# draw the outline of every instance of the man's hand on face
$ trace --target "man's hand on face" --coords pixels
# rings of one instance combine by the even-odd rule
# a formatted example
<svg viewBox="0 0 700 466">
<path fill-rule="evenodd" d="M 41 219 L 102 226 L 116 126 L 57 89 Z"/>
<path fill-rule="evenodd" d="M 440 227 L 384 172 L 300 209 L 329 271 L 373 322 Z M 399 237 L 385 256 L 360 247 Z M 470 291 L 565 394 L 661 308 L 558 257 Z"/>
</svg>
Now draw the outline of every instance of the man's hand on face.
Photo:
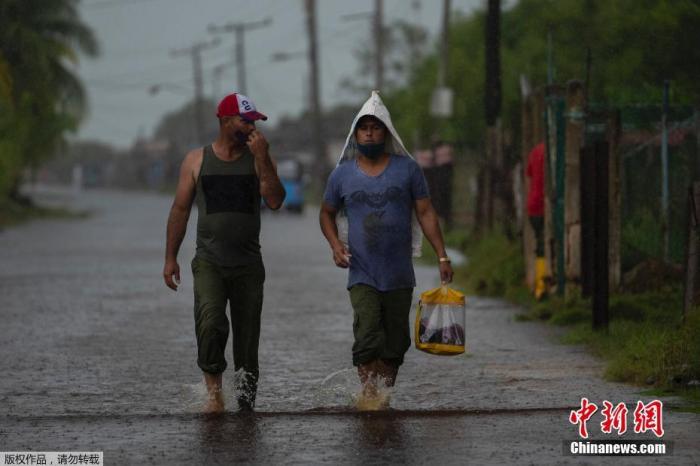
<svg viewBox="0 0 700 466">
<path fill-rule="evenodd" d="M 441 281 L 442 284 L 447 284 L 452 282 L 453 276 L 453 271 L 450 262 L 441 262 L 439 266 Z"/>
<path fill-rule="evenodd" d="M 335 264 L 339 267 L 344 268 L 348 268 L 350 264 L 350 260 L 351 256 L 343 244 L 340 245 L 333 248 L 333 257 Z"/>
<path fill-rule="evenodd" d="M 178 285 L 180 284 L 180 271 L 179 264 L 175 261 L 166 261 L 164 268 L 163 274 L 165 283 L 168 287 L 177 292 Z"/>
<path fill-rule="evenodd" d="M 249 135 L 248 139 L 246 143 L 253 155 L 257 157 L 264 157 L 268 152 L 269 144 L 263 134 L 257 130 L 253 130 Z"/>
</svg>

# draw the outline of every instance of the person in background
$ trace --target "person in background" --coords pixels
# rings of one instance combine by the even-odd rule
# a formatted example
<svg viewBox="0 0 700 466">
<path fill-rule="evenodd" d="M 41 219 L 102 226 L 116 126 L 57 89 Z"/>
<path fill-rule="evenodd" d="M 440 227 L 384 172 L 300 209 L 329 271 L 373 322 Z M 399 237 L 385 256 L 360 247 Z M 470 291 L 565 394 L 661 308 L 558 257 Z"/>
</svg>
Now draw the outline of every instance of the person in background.
<svg viewBox="0 0 700 466">
<path fill-rule="evenodd" d="M 529 179 L 529 185 L 527 201 L 527 211 L 530 223 L 534 231 L 536 240 L 535 261 L 535 272 L 534 295 L 539 301 L 546 293 L 546 263 L 544 251 L 544 177 L 545 143 L 542 141 L 535 146 L 529 154 L 526 170 L 526 175 Z"/>
</svg>

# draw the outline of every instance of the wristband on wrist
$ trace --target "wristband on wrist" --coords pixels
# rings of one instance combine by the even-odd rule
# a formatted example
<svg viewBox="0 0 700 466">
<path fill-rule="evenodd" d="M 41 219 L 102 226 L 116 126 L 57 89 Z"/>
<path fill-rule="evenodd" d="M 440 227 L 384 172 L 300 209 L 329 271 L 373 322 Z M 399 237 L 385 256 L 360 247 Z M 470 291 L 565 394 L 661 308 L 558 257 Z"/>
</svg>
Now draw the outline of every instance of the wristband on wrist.
<svg viewBox="0 0 700 466">
<path fill-rule="evenodd" d="M 441 257 L 439 258 L 439 262 L 441 263 L 445 262 L 450 263 L 451 261 L 449 257 L 445 256 L 446 257 Z"/>
</svg>

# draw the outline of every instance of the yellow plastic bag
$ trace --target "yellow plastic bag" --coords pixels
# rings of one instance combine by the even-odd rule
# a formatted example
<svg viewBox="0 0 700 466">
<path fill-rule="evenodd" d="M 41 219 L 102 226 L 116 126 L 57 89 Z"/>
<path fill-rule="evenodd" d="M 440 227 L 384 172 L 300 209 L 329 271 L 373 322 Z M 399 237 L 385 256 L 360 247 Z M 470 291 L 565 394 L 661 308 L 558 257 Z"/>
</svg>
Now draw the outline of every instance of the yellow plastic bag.
<svg viewBox="0 0 700 466">
<path fill-rule="evenodd" d="M 419 300 L 415 323 L 415 346 L 419 350 L 438 355 L 457 355 L 465 352 L 465 294 L 445 286 L 422 292 Z"/>
</svg>

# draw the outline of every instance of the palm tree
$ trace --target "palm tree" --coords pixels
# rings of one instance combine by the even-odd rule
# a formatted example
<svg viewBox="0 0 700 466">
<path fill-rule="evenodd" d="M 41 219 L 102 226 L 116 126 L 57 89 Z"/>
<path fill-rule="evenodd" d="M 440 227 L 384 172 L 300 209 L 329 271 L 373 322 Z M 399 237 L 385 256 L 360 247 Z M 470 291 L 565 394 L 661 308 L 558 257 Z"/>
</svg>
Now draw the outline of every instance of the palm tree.
<svg viewBox="0 0 700 466">
<path fill-rule="evenodd" d="M 20 166 L 16 166 L 12 189 L 16 194 L 21 168 L 28 166 L 36 166 L 38 162 L 53 154 L 67 131 L 74 130 L 86 111 L 86 95 L 81 82 L 71 68 L 77 63 L 79 51 L 91 57 L 98 54 L 97 40 L 89 27 L 81 21 L 77 9 L 77 0 L 1 0 L 0 5 L 0 109 L 10 114 L 12 118 L 0 120 L 0 136 L 12 138 L 15 143 L 14 147 L 20 151 Z"/>
</svg>

